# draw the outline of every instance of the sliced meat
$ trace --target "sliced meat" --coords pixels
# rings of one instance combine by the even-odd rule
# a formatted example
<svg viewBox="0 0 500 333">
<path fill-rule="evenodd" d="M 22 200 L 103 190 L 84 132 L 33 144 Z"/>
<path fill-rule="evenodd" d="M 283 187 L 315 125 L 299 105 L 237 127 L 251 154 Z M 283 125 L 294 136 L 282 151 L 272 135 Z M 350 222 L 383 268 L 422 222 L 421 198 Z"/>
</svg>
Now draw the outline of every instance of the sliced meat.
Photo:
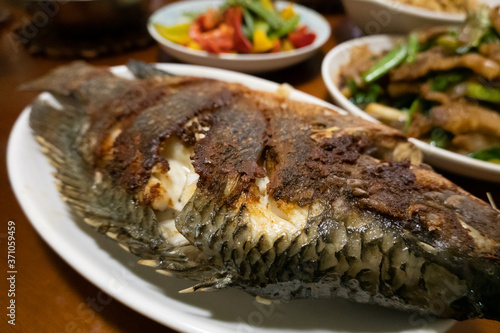
<svg viewBox="0 0 500 333">
<path fill-rule="evenodd" d="M 422 136 L 428 132 L 432 129 L 433 125 L 430 119 L 420 113 L 416 113 L 412 118 L 412 120 L 408 129 L 405 134 L 409 137 L 413 137 L 418 138 Z"/>
<path fill-rule="evenodd" d="M 490 10 L 490 14 L 489 16 L 491 24 L 500 35 L 500 6 L 496 6 L 498 7 L 493 8 Z"/>
<path fill-rule="evenodd" d="M 463 134 L 455 136 L 452 141 L 452 145 L 455 146 L 458 152 L 466 154 L 473 152 L 490 148 L 497 146 L 500 146 L 500 138 L 496 137 L 489 136 L 478 133 L 473 133 L 469 134 Z"/>
<path fill-rule="evenodd" d="M 419 32 L 418 35 L 419 43 L 425 43 L 435 38 L 445 34 L 449 32 L 449 27 L 447 26 L 434 26 Z"/>
<path fill-rule="evenodd" d="M 419 82 L 392 82 L 388 84 L 387 90 L 390 96 L 393 97 L 397 97 L 409 94 L 418 94 L 420 91 L 420 87 L 421 83 Z"/>
<path fill-rule="evenodd" d="M 480 53 L 484 56 L 499 63 L 500 63 L 500 44 L 498 43 L 489 43 L 487 44 L 482 44 L 479 49 Z"/>
<path fill-rule="evenodd" d="M 425 76 L 433 71 L 446 71 L 455 68 L 468 68 L 472 70 L 476 73 L 490 80 L 500 77 L 500 64 L 485 57 L 479 54 L 471 53 L 461 56 L 451 55 L 442 48 L 438 46 L 419 54 L 416 61 L 412 63 L 403 65 L 391 72 L 391 81 L 413 80 Z"/>
<path fill-rule="evenodd" d="M 433 125 L 444 129 L 455 134 L 463 134 L 475 132 L 498 137 L 500 138 L 500 115 L 499 113 L 473 103 L 469 102 L 464 99 L 459 99 L 448 104 L 431 108 L 429 116 Z"/>
<path fill-rule="evenodd" d="M 446 104 L 450 103 L 450 99 L 449 95 L 443 92 L 435 91 L 432 89 L 432 85 L 430 83 L 426 83 L 420 86 L 420 93 L 423 98 L 430 101 L 434 101 L 439 103 L 442 104 Z"/>
</svg>

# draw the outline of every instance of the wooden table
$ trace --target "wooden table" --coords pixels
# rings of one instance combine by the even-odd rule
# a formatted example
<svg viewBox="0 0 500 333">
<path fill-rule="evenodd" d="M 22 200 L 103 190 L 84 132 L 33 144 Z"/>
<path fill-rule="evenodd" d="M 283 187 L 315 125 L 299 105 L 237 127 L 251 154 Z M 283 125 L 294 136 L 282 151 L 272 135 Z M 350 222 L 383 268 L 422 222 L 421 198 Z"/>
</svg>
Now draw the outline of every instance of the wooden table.
<svg viewBox="0 0 500 333">
<path fill-rule="evenodd" d="M 12 42 L 12 35 L 5 31 L 0 36 L 0 154 L 1 158 L 0 169 L 1 190 L 0 195 L 0 240 L 2 276 L 5 276 L 5 265 L 7 249 L 6 235 L 8 221 L 16 221 L 16 265 L 18 271 L 16 285 L 16 323 L 15 330 L 8 323 L 5 315 L 7 283 L 5 277 L 0 278 L 0 296 L 2 312 L 0 322 L 0 332 L 173 332 L 173 331 L 139 314 L 116 301 L 112 301 L 102 309 L 89 304 L 88 299 L 97 296 L 100 291 L 72 269 L 38 236 L 21 210 L 11 191 L 7 174 L 5 157 L 9 132 L 16 118 L 27 104 L 35 97 L 35 93 L 18 91 L 17 87 L 22 83 L 38 77 L 53 68 L 67 62 L 63 60 L 53 60 L 31 56 Z M 356 32 L 351 23 L 342 13 L 332 13 L 327 16 L 333 30 L 333 36 L 322 49 L 322 51 L 307 61 L 294 67 L 280 71 L 258 76 L 278 82 L 288 82 L 298 89 L 331 102 L 321 77 L 320 68 L 323 57 L 330 49 L 343 40 L 352 37 Z M 175 63 L 173 59 L 161 52 L 156 45 L 146 49 L 92 61 L 92 64 L 110 66 L 123 64 L 130 58 L 151 62 L 165 61 Z M 492 192 L 497 203 L 500 203 L 500 194 L 499 185 L 447 174 L 452 180 L 477 196 L 486 199 L 486 192 Z M 470 320 L 456 324 L 448 333 L 463 333 L 467 332 L 486 333 L 500 332 L 500 323 L 487 320 Z M 81 315 L 85 310 L 86 316 Z"/>
</svg>

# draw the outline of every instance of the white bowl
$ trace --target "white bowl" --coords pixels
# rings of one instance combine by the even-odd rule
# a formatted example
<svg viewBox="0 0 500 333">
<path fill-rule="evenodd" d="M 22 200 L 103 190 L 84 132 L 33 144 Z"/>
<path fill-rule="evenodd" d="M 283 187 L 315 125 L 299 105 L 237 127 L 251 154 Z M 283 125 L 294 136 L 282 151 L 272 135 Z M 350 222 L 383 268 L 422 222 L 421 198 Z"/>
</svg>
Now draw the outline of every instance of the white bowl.
<svg viewBox="0 0 500 333">
<path fill-rule="evenodd" d="M 401 37 L 385 35 L 379 35 L 377 36 L 369 36 L 342 43 L 330 51 L 323 60 L 322 67 L 322 77 L 332 97 L 338 105 L 350 112 L 363 118 L 373 122 L 379 122 L 379 121 L 365 113 L 342 94 L 338 86 L 340 68 L 350 61 L 350 52 L 353 47 L 367 44 L 373 52 L 377 52 L 390 49 Z M 500 182 L 500 165 L 493 163 L 478 160 L 443 149 L 431 145 L 415 138 L 408 139 L 423 151 L 426 162 L 440 169 L 462 175 L 484 180 Z"/>
<path fill-rule="evenodd" d="M 330 36 L 331 30 L 330 26 L 324 17 L 312 10 L 297 4 L 294 5 L 295 12 L 299 14 L 301 18 L 301 24 L 307 25 L 310 30 L 316 33 L 316 38 L 313 44 L 304 47 L 289 51 L 275 53 L 261 54 L 212 54 L 205 51 L 201 51 L 188 48 L 170 41 L 162 37 L 155 29 L 154 23 L 159 23 L 167 26 L 177 24 L 185 12 L 202 12 L 209 8 L 217 8 L 224 2 L 221 0 L 209 0 L 209 1 L 197 0 L 193 1 L 182 1 L 171 4 L 164 7 L 155 12 L 150 18 L 148 24 L 148 28 L 149 32 L 152 36 L 167 53 L 180 60 L 187 63 L 209 66 L 249 73 L 263 72 L 280 69 L 296 64 L 308 58 L 327 41 Z M 276 5 L 278 9 L 284 9 L 288 4 L 288 2 L 282 1 L 277 1 Z"/>
<path fill-rule="evenodd" d="M 341 0 L 347 13 L 362 30 L 368 35 L 381 34 L 405 34 L 418 28 L 422 28 L 440 25 L 457 25 L 463 23 L 466 17 L 466 14 L 453 14 L 449 13 L 432 11 L 410 5 L 406 5 L 394 0 Z M 478 2 L 486 3 L 491 6 L 500 5 L 500 0 L 482 0 Z"/>
</svg>

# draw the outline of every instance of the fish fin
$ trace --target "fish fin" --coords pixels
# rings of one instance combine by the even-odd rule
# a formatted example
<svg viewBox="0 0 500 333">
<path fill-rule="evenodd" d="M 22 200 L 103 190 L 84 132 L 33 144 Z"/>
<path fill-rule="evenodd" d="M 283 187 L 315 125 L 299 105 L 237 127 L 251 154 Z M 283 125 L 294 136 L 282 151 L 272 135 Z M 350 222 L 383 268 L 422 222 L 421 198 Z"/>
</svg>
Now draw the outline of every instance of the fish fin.
<svg viewBox="0 0 500 333">
<path fill-rule="evenodd" d="M 132 72 L 135 77 L 139 79 L 145 79 L 153 77 L 162 76 L 175 76 L 175 75 L 157 68 L 156 66 L 144 62 L 130 59 L 127 65 L 128 69 Z"/>
<path fill-rule="evenodd" d="M 229 275 L 224 276 L 214 276 L 210 279 L 197 284 L 188 288 L 179 291 L 179 293 L 187 293 L 203 291 L 214 291 L 222 289 L 231 285 L 232 281 L 232 277 Z"/>
<path fill-rule="evenodd" d="M 114 75 L 108 68 L 94 67 L 82 61 L 75 61 L 68 65 L 56 68 L 44 76 L 20 86 L 21 90 L 47 91 L 56 95 L 72 97 L 79 102 L 88 106 L 95 110 L 98 110 L 118 96 L 120 96 L 136 84 L 133 80 L 128 79 Z"/>
<path fill-rule="evenodd" d="M 109 176 L 94 170 L 84 160 L 78 149 L 78 142 L 85 129 L 86 117 L 84 107 L 73 98 L 59 95 L 42 94 L 33 104 L 30 116 L 30 125 L 38 142 L 56 171 L 57 186 L 63 200 L 68 203 L 74 216 L 94 227 L 101 233 L 114 240 L 124 249 L 142 258 L 142 263 L 158 262 L 157 268 L 185 277 L 196 278 L 199 271 L 205 269 L 206 262 L 198 249 L 191 244 L 174 245 L 162 236 L 156 216 L 152 209 L 139 204 L 135 196 L 114 183 Z M 213 274 L 206 272 L 201 275 L 202 279 Z"/>
<path fill-rule="evenodd" d="M 159 231 L 155 215 L 151 209 L 140 206 L 132 195 L 126 192 L 116 185 L 107 177 L 100 177 L 100 181 L 95 182 L 94 171 L 89 168 L 78 151 L 78 139 L 83 130 L 86 115 L 82 107 L 71 98 L 60 96 L 51 98 L 44 94 L 33 103 L 30 118 L 30 125 L 33 130 L 36 139 L 48 157 L 51 164 L 56 170 L 55 176 L 58 181 L 58 188 L 62 197 L 69 205 L 75 215 L 98 227 L 99 231 L 107 234 L 129 249 L 133 253 L 146 257 L 154 255 L 162 245 L 164 241 Z"/>
<path fill-rule="evenodd" d="M 75 61 L 65 66 L 59 67 L 51 71 L 47 74 L 37 79 L 22 85 L 19 88 L 23 90 L 48 91 L 67 96 L 71 94 L 74 89 L 85 82 L 88 78 L 103 75 L 107 75 L 110 73 L 108 69 L 95 67 L 88 64 L 83 61 Z"/>
</svg>

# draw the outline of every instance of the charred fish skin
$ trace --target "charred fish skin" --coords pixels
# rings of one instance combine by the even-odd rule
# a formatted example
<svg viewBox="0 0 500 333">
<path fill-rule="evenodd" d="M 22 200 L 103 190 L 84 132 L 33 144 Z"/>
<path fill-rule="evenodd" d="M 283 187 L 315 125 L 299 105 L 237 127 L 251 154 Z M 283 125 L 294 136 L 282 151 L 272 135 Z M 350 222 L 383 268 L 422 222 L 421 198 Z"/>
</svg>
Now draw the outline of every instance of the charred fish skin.
<svg viewBox="0 0 500 333">
<path fill-rule="evenodd" d="M 117 187 L 111 176 L 102 170 L 96 171 L 94 163 L 95 157 L 95 136 L 89 123 L 93 119 L 98 119 L 89 109 L 99 103 L 101 109 L 114 103 L 114 95 L 129 92 L 135 82 L 116 77 L 108 71 L 93 67 L 81 62 L 76 62 L 68 66 L 57 69 L 50 75 L 27 85 L 23 88 L 40 90 L 42 86 L 53 94 L 55 102 L 41 96 L 32 103 L 29 122 L 35 138 L 56 171 L 54 174 L 61 197 L 69 206 L 74 217 L 96 228 L 100 232 L 117 241 L 126 250 L 142 258 L 157 261 L 160 255 L 167 258 L 173 258 L 180 263 L 175 265 L 179 271 L 192 263 L 185 263 L 184 246 L 171 246 L 162 236 L 155 213 L 151 208 L 140 204 L 133 194 L 121 187 Z M 92 77 L 90 81 L 84 81 L 81 77 Z M 90 102 L 91 95 L 97 98 Z M 102 122 L 106 123 L 107 119 L 103 117 Z M 98 128 L 101 124 L 92 124 Z M 72 86 L 71 91 L 66 88 Z"/>
<path fill-rule="evenodd" d="M 32 105 L 32 110 L 30 116 L 30 124 L 35 134 L 35 138 L 42 148 L 52 165 L 58 171 L 54 174 L 58 182 L 58 189 L 64 201 L 69 204 L 74 214 L 113 238 L 117 239 L 127 245 L 133 253 L 148 257 L 153 256 L 158 250 L 157 245 L 162 243 L 161 236 L 157 229 L 155 216 L 152 210 L 137 205 L 129 193 L 115 189 L 107 176 L 101 173 L 96 173 L 96 179 L 89 179 L 94 173 L 84 160 L 76 144 L 83 130 L 82 125 L 85 121 L 85 110 L 78 106 L 71 100 L 62 96 L 58 96 L 57 101 L 62 107 L 56 107 L 46 99 L 38 98 Z M 57 131 L 54 131 L 53 124 L 57 124 Z M 127 235 L 135 238 L 123 237 Z"/>
<path fill-rule="evenodd" d="M 139 66 L 145 79 L 125 80 L 112 75 L 107 71 L 76 62 L 32 83 L 30 88 L 52 91 L 63 106 L 57 109 L 42 99 L 35 101 L 30 119 L 35 136 L 56 169 L 62 195 L 75 213 L 160 271 L 198 281 L 192 290 L 213 290 L 231 286 L 271 299 L 342 297 L 361 302 L 461 319 L 478 317 L 500 320 L 499 213 L 420 163 L 421 155 L 398 131 L 318 106 L 289 100 L 274 94 L 252 91 L 240 85 L 202 78 L 159 76 Z M 181 154 L 191 156 L 192 163 L 178 160 Z M 197 180 L 190 183 L 182 173 L 183 169 Z M 182 191 L 176 194 L 172 184 L 180 184 Z M 173 215 L 164 222 L 162 215 L 169 212 Z"/>
</svg>

